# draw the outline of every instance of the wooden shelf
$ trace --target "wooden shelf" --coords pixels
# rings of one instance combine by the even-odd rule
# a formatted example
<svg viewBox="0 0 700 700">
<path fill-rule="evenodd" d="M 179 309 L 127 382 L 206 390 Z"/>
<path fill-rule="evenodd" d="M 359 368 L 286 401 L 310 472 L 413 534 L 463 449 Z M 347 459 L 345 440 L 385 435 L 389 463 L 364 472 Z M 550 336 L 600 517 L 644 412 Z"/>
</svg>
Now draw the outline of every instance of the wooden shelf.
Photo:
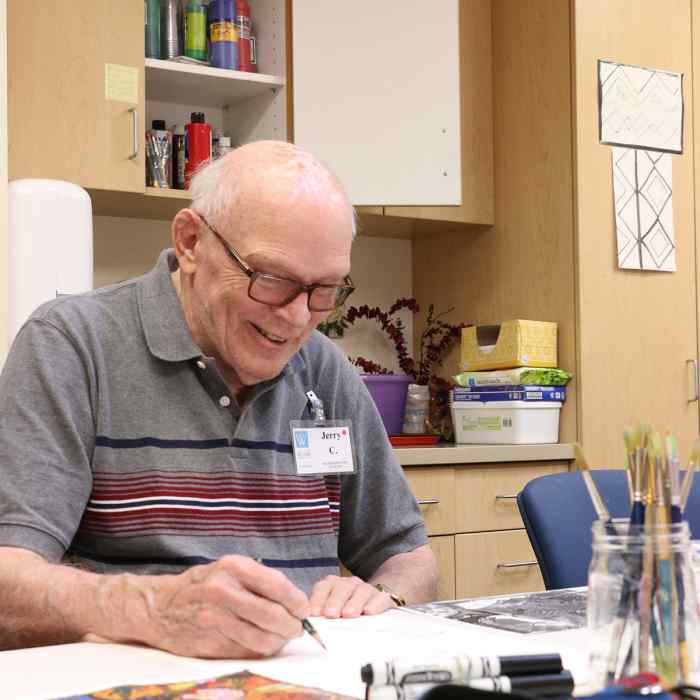
<svg viewBox="0 0 700 700">
<path fill-rule="evenodd" d="M 162 102 L 195 104 L 207 107 L 223 108 L 236 102 L 284 87 L 286 83 L 285 78 L 271 75 L 229 70 L 165 60 L 145 58 L 146 99 Z"/>
</svg>

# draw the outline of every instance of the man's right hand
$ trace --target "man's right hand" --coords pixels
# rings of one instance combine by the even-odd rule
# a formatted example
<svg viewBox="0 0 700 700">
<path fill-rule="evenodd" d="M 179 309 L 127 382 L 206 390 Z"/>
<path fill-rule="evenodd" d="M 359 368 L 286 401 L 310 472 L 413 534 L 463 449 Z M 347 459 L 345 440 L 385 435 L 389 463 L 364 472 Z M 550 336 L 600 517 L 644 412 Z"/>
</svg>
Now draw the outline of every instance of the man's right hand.
<svg viewBox="0 0 700 700">
<path fill-rule="evenodd" d="M 248 557 L 230 555 L 210 564 L 192 567 L 182 574 L 171 576 L 130 577 L 132 583 L 141 591 L 148 618 L 143 636 L 148 644 L 180 655 L 213 658 L 253 658 L 273 655 L 291 639 L 302 634 L 301 619 L 310 615 L 309 600 L 282 572 L 265 566 Z"/>
<path fill-rule="evenodd" d="M 0 650 L 81 641 L 138 642 L 181 655 L 209 658 L 254 658 L 273 654 L 302 631 L 301 619 L 311 614 L 307 596 L 292 584 L 284 574 L 243 556 L 231 555 L 207 565 L 193 567 L 178 575 L 98 574 L 61 564 L 52 564 L 33 552 L 22 548 L 0 547 Z"/>
</svg>

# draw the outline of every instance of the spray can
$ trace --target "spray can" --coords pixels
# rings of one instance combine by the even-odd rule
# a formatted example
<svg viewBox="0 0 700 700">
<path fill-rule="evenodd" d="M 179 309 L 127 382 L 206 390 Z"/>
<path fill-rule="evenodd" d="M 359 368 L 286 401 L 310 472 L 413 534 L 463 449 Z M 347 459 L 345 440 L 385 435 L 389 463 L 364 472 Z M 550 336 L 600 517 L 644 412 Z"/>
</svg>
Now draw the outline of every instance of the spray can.
<svg viewBox="0 0 700 700">
<path fill-rule="evenodd" d="M 234 0 L 211 0 L 208 7 L 209 60 L 212 66 L 228 69 L 237 70 L 239 65 L 238 56 L 238 45 L 239 37 Z"/>
<path fill-rule="evenodd" d="M 185 170 L 186 163 L 185 134 L 185 128 L 181 125 L 173 125 L 172 148 L 172 184 L 173 188 L 182 190 L 186 189 Z"/>
<path fill-rule="evenodd" d="M 170 188 L 171 178 L 171 133 L 166 129 L 164 120 L 153 120 L 151 129 L 146 134 L 146 175 L 147 185 L 162 188 Z"/>
<path fill-rule="evenodd" d="M 151 58 L 160 58 L 160 0 L 144 0 L 145 36 L 145 56 Z"/>
<path fill-rule="evenodd" d="M 207 60 L 206 41 L 206 7 L 201 4 L 201 0 L 190 0 L 185 7 L 185 48 L 184 53 L 187 57 L 203 61 Z"/>
<path fill-rule="evenodd" d="M 236 6 L 237 20 L 239 31 L 239 70 L 251 72 L 251 64 L 250 60 L 251 52 L 250 38 L 251 22 L 251 15 L 250 6 L 247 0 L 236 0 Z"/>
<path fill-rule="evenodd" d="M 186 155 L 185 178 L 186 188 L 189 188 L 191 178 L 199 166 L 211 159 L 212 153 L 212 128 L 210 124 L 206 123 L 204 113 L 194 111 L 191 115 L 191 122 L 186 125 L 185 130 L 185 143 Z"/>
<path fill-rule="evenodd" d="M 183 43 L 183 27 L 182 8 L 180 0 L 160 0 L 160 26 L 161 58 L 166 59 L 173 58 L 181 55 Z"/>
</svg>

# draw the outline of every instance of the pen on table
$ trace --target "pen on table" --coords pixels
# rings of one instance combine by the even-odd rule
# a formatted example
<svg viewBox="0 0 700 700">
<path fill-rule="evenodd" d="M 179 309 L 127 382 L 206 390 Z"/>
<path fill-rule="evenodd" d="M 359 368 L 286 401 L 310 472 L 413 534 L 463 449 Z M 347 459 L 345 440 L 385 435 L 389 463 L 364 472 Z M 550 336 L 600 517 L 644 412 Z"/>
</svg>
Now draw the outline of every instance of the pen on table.
<svg viewBox="0 0 700 700">
<path fill-rule="evenodd" d="M 570 695 L 574 687 L 574 681 L 570 671 L 564 671 L 558 674 L 514 676 L 501 676 L 489 678 L 479 678 L 456 684 L 419 683 L 400 686 L 393 685 L 379 686 L 368 686 L 366 690 L 366 700 L 416 700 L 426 691 L 435 688 L 451 686 L 456 687 L 460 686 L 495 692 L 508 693 L 520 693 L 542 697 L 557 697 Z"/>
<path fill-rule="evenodd" d="M 301 623 L 303 628 L 323 649 L 327 651 L 327 647 L 322 640 L 319 634 L 313 625 L 308 618 L 302 618 Z M 262 558 L 256 557 L 253 559 L 258 563 L 264 565 Z"/>
<path fill-rule="evenodd" d="M 432 658 L 416 657 L 397 658 L 383 662 L 368 663 L 361 668 L 361 679 L 368 685 L 401 685 L 413 683 L 454 683 L 480 678 L 507 675 L 557 674 L 562 671 L 562 662 L 560 654 L 536 654 L 531 655 L 496 656 L 460 655 L 441 656 Z"/>
</svg>

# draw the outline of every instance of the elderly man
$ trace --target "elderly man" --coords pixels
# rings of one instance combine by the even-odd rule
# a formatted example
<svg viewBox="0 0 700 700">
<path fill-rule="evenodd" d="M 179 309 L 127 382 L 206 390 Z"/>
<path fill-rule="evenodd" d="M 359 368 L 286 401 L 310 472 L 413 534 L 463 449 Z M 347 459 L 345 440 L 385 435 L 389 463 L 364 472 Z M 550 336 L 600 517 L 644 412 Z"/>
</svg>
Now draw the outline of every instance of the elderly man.
<svg viewBox="0 0 700 700">
<path fill-rule="evenodd" d="M 349 274 L 354 222 L 352 207 L 337 180 L 310 155 L 287 143 L 259 142 L 241 148 L 202 170 L 192 182 L 193 207 L 181 210 L 172 221 L 172 249 L 162 253 L 155 268 L 142 277 L 82 295 L 53 300 L 36 311 L 17 336 L 0 380 L 0 648 L 82 640 L 134 641 L 189 656 L 241 658 L 272 654 L 301 632 L 306 616 L 348 617 L 382 612 L 402 596 L 410 602 L 429 600 L 435 593 L 436 563 L 427 543 L 424 524 L 362 382 L 337 348 L 313 328 L 353 290 Z M 292 446 L 293 426 L 338 426 L 347 447 L 351 434 L 354 472 L 322 465 L 305 472 Z M 339 577 L 340 561 L 356 576 Z"/>
</svg>

